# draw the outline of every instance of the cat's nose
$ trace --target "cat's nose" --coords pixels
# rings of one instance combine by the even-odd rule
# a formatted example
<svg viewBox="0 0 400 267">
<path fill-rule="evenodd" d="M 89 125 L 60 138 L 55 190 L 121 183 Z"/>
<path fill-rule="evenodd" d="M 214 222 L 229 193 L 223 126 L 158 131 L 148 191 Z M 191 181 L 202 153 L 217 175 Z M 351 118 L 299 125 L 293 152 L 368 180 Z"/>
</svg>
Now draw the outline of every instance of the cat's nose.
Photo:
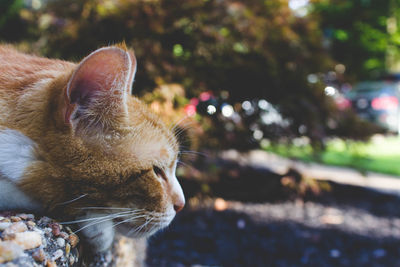
<svg viewBox="0 0 400 267">
<path fill-rule="evenodd" d="M 185 201 L 180 201 L 182 200 L 178 201 L 175 203 L 174 204 L 174 209 L 176 212 L 177 213 L 182 210 L 185 204 Z"/>
<path fill-rule="evenodd" d="M 182 188 L 179 183 L 176 177 L 175 176 L 171 183 L 172 199 L 173 207 L 176 212 L 177 213 L 182 210 L 185 204 L 185 198 L 183 193 Z"/>
</svg>

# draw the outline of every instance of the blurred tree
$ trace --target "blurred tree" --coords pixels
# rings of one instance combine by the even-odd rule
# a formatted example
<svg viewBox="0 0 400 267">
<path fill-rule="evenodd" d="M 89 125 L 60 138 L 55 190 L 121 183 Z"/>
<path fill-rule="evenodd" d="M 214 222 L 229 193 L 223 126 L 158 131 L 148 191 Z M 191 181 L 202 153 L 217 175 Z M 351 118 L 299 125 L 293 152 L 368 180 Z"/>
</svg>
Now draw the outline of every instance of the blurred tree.
<svg viewBox="0 0 400 267">
<path fill-rule="evenodd" d="M 341 0 L 313 0 L 313 15 L 319 16 L 324 33 L 325 43 L 331 52 L 335 60 L 346 65 L 348 71 L 347 72 L 360 79 L 370 78 L 372 76 L 376 76 L 382 72 L 392 68 L 394 66 L 393 59 L 399 60 L 400 49 L 399 14 L 400 0 L 355 0 L 351 1 Z"/>
<path fill-rule="evenodd" d="M 333 68 L 333 62 L 322 46 L 322 34 L 317 20 L 295 16 L 288 5 L 288 0 L 265 1 L 253 0 L 242 1 L 228 0 L 53 0 L 39 10 L 31 10 L 29 15 L 24 15 L 25 22 L 29 23 L 28 37 L 38 40 L 28 47 L 46 56 L 77 60 L 100 46 L 125 41 L 129 46 L 134 48 L 138 58 L 139 66 L 134 91 L 150 91 L 157 86 L 174 83 L 182 85 L 186 90 L 186 97 L 197 96 L 201 91 L 229 92 L 230 101 L 239 102 L 246 99 L 263 98 L 278 106 L 281 113 L 292 122 L 291 127 L 294 134 L 306 134 L 318 144 L 328 132 L 332 133 L 328 124 L 330 118 L 337 118 L 335 105 L 324 93 L 322 81 L 311 83 L 307 81 L 308 74 L 323 73 Z M 300 126 L 304 131 L 299 133 Z"/>
<path fill-rule="evenodd" d="M 388 71 L 400 73 L 400 33 L 399 29 L 400 19 L 400 1 L 396 0 L 391 0 L 389 8 L 390 8 L 390 12 L 389 16 L 387 20 L 387 31 L 389 35 L 389 41 L 386 56 L 386 64 Z"/>
<path fill-rule="evenodd" d="M 2 0 L 0 3 L 0 35 L 2 39 L 6 39 L 9 41 L 16 41 L 20 37 L 24 36 L 25 31 L 24 28 L 24 21 L 20 17 L 20 12 L 24 4 L 23 0 Z"/>
</svg>

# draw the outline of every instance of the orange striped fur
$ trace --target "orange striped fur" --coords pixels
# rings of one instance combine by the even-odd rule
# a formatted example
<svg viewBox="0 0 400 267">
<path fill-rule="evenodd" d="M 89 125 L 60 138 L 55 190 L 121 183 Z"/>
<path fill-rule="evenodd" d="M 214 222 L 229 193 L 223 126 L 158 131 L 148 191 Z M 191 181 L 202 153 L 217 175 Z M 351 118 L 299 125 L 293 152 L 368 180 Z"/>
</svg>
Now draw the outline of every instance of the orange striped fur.
<svg viewBox="0 0 400 267">
<path fill-rule="evenodd" d="M 141 231 L 145 234 L 151 233 L 167 225 L 184 204 L 184 197 L 175 176 L 175 170 L 178 151 L 177 141 L 170 129 L 137 98 L 129 94 L 136 69 L 136 60 L 132 51 L 128 50 L 123 45 L 98 49 L 79 63 L 75 63 L 23 54 L 8 46 L 0 46 L 0 154 L 1 152 L 1 137 L 5 129 L 10 129 L 27 137 L 33 142 L 33 159 L 29 161 L 21 176 L 10 178 L 0 167 L 1 179 L 15 183 L 16 188 L 28 197 L 39 204 L 42 209 L 61 218 L 87 218 L 119 211 L 106 208 L 121 208 L 141 211 L 144 216 L 128 221 L 132 230 L 148 223 Z M 105 240 L 89 240 L 95 251 L 102 251 L 110 247 L 99 244 Z M 96 213 L 89 212 L 87 207 L 107 207 Z M 129 219 L 129 217 L 121 217 L 113 222 Z M 149 224 L 149 218 L 154 218 Z"/>
</svg>

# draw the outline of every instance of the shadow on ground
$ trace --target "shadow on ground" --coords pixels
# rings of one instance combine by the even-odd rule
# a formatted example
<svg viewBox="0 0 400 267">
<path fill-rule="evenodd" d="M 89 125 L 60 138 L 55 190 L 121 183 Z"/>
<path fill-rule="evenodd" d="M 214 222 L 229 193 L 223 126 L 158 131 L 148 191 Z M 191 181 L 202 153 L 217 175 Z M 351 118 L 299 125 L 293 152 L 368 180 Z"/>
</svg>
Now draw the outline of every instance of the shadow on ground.
<svg viewBox="0 0 400 267">
<path fill-rule="evenodd" d="M 217 212 L 212 205 L 189 206 L 180 213 L 169 228 L 150 239 L 147 257 L 148 266 L 266 266 L 400 266 L 400 198 L 364 188 L 323 181 L 325 190 L 309 190 L 299 194 L 296 188 L 288 188 L 282 180 L 286 177 L 297 185 L 301 183 L 301 175 L 294 171 L 282 176 L 274 173 L 267 169 L 242 166 L 234 162 L 223 161 L 218 163 L 217 179 L 207 181 L 186 177 L 181 181 L 187 198 L 208 199 L 222 198 L 228 201 L 227 209 Z"/>
<path fill-rule="evenodd" d="M 307 227 L 302 224 L 289 221 L 268 221 L 259 223 L 244 213 L 228 211 L 220 212 L 202 209 L 194 211 L 187 210 L 180 214 L 171 227 L 151 239 L 148 250 L 147 260 L 148 266 L 190 266 L 194 265 L 209 266 L 400 266 L 400 239 L 392 238 L 379 238 L 351 233 L 336 229 Z"/>
<path fill-rule="evenodd" d="M 191 177 L 186 177 L 180 180 L 187 199 L 194 197 L 202 198 L 205 197 L 220 198 L 250 203 L 263 203 L 268 202 L 272 203 L 289 200 L 300 199 L 304 201 L 310 201 L 346 207 L 353 207 L 358 209 L 362 209 L 376 216 L 392 216 L 400 217 L 400 198 L 394 195 L 381 193 L 372 189 L 326 181 L 322 181 L 314 180 L 313 185 L 305 184 L 301 177 L 301 174 L 294 170 L 289 170 L 287 174 L 281 175 L 275 173 L 266 168 L 256 168 L 249 166 L 244 166 L 232 161 L 218 160 L 218 168 L 217 179 L 205 182 L 201 180 L 191 179 Z M 290 186 L 285 185 L 281 180 L 287 178 L 293 181 L 294 185 Z M 203 190 L 206 184 L 207 191 Z M 305 185 L 307 188 L 300 189 Z"/>
</svg>

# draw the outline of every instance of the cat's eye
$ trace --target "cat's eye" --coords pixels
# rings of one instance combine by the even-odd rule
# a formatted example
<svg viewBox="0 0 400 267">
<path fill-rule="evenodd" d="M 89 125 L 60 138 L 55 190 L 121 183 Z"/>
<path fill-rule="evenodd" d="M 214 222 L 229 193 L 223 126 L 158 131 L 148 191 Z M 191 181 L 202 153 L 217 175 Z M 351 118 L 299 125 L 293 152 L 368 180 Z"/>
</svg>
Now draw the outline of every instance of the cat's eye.
<svg viewBox="0 0 400 267">
<path fill-rule="evenodd" d="M 153 166 L 153 170 L 155 174 L 161 178 L 166 181 L 167 179 L 165 172 L 160 168 L 156 166 Z"/>
</svg>

